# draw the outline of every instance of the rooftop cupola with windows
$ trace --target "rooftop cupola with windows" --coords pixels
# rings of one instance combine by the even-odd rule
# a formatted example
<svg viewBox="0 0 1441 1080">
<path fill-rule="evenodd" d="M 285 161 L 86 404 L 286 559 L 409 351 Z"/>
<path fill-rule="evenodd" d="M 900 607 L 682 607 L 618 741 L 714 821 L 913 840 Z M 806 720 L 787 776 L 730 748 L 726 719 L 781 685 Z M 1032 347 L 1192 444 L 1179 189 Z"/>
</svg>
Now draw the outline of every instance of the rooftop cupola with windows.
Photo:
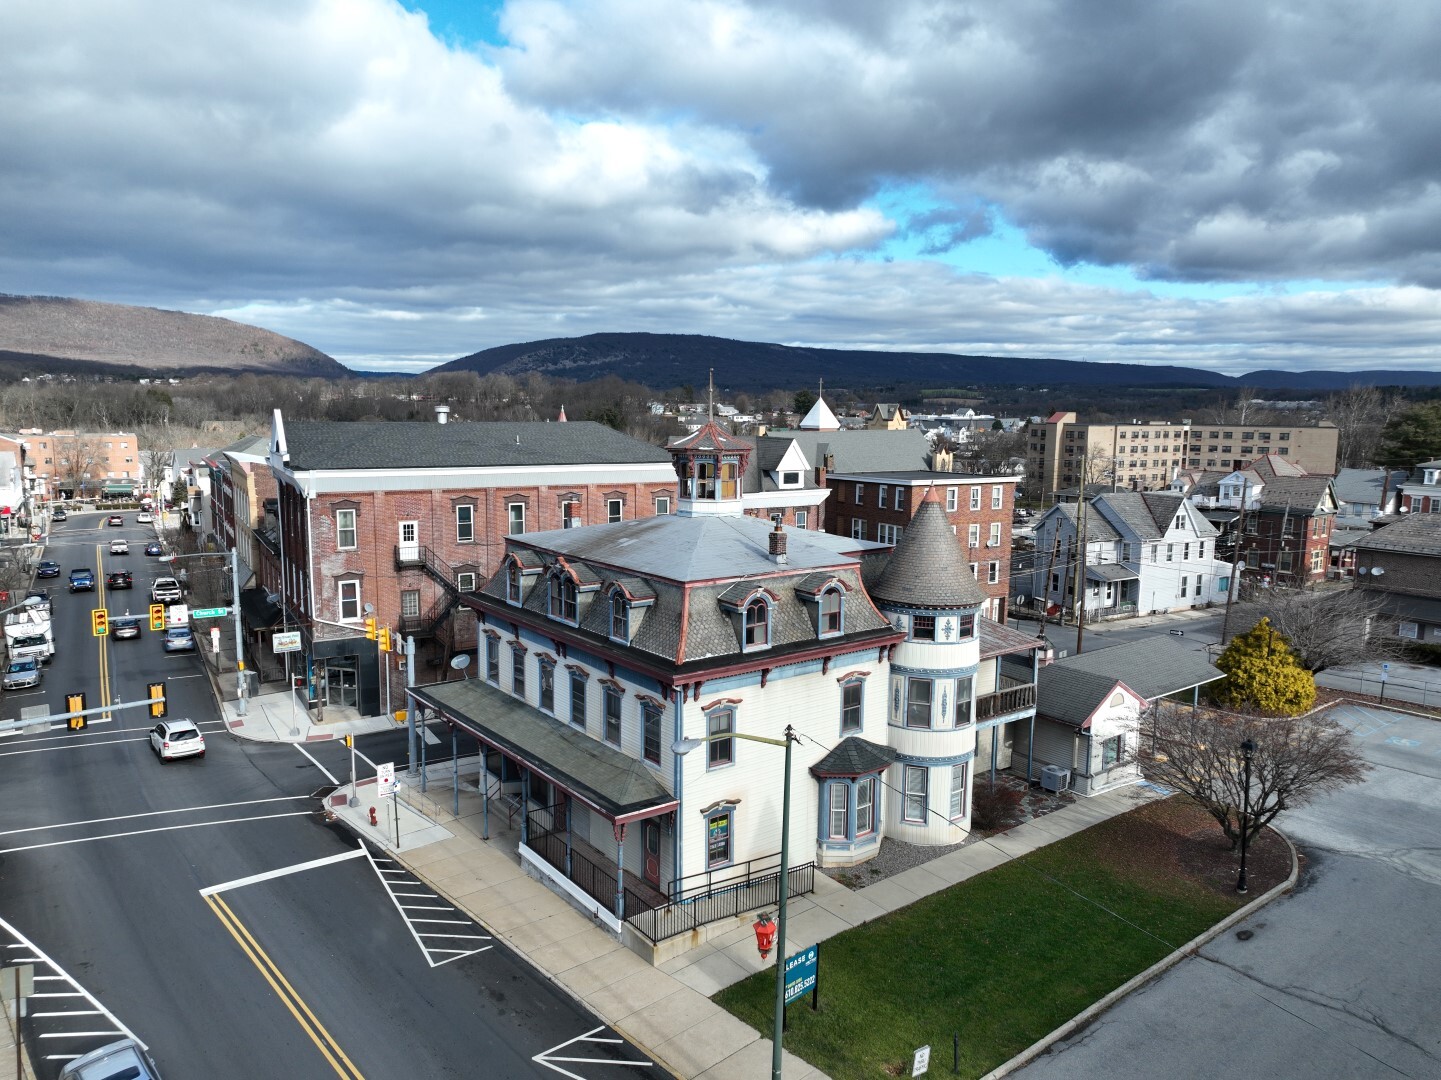
<svg viewBox="0 0 1441 1080">
<path fill-rule="evenodd" d="M 751 443 L 728 432 L 715 421 L 711 420 L 693 433 L 675 440 L 668 445 L 679 481 L 678 514 L 682 516 L 717 515 L 737 515 L 742 513 L 743 477 L 754 448 Z"/>
</svg>

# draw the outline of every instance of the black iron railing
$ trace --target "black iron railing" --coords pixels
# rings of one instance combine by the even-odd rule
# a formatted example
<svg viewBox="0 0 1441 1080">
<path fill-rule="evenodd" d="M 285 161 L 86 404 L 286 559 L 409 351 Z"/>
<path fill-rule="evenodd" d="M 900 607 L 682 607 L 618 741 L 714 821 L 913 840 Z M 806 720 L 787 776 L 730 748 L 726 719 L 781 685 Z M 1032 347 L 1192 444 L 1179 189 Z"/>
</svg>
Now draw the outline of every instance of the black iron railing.
<svg viewBox="0 0 1441 1080">
<path fill-rule="evenodd" d="M 737 916 L 742 913 L 778 904 L 780 875 L 778 866 L 769 873 L 747 878 L 741 882 L 648 909 L 634 912 L 627 908 L 626 922 L 654 944 L 696 929 L 706 924 Z M 805 895 L 814 890 L 815 863 L 808 863 L 788 869 L 789 896 Z"/>
</svg>

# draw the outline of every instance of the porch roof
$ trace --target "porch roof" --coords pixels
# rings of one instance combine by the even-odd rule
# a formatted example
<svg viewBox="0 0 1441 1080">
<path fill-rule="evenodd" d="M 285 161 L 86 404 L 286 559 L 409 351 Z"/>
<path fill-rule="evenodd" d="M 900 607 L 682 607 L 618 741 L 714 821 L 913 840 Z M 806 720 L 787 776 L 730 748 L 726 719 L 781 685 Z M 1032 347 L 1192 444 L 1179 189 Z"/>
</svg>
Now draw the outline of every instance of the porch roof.
<svg viewBox="0 0 1441 1080">
<path fill-rule="evenodd" d="M 596 740 L 480 680 L 469 679 L 408 688 L 408 692 L 420 705 L 433 709 L 486 744 L 499 749 L 610 820 L 620 823 L 651 817 L 678 808 L 678 802 L 642 762 Z"/>
<path fill-rule="evenodd" d="M 977 620 L 980 649 L 980 660 L 990 659 L 1000 655 L 1031 651 L 1045 646 L 1045 641 L 1029 634 L 983 617 Z"/>
<path fill-rule="evenodd" d="M 1121 564 L 1108 563 L 1088 565 L 1085 572 L 1088 580 L 1113 582 L 1139 579 L 1139 573 Z"/>
</svg>

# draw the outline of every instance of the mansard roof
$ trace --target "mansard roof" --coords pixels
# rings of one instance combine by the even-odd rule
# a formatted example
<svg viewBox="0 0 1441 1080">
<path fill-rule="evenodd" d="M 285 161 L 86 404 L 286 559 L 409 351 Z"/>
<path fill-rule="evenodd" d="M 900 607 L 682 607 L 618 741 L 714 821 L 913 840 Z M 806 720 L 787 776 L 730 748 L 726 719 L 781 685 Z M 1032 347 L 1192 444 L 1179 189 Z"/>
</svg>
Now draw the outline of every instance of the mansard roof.
<svg viewBox="0 0 1441 1080">
<path fill-rule="evenodd" d="M 736 453 L 750 453 L 754 448 L 752 443 L 745 439 L 733 435 L 714 420 L 709 420 L 706 424 L 691 434 L 673 439 L 667 445 L 667 450 L 673 452 L 679 450 L 690 451 Z"/>
</svg>

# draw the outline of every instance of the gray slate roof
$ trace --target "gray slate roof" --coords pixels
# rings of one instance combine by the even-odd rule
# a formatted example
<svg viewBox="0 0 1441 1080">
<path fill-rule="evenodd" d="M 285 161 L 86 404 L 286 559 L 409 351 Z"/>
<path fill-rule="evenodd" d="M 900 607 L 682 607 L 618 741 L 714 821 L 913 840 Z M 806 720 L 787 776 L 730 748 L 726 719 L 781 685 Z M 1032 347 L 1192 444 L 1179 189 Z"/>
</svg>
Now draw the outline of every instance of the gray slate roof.
<svg viewBox="0 0 1441 1080">
<path fill-rule="evenodd" d="M 827 454 L 834 458 L 827 471 L 847 473 L 927 470 L 929 466 L 930 445 L 923 432 L 912 429 L 893 431 L 874 429 L 819 431 L 786 429 L 773 431 L 757 440 L 760 445 L 771 439 L 796 440 L 808 460 L 816 468 L 826 463 Z"/>
<path fill-rule="evenodd" d="M 1350 504 L 1379 505 L 1382 501 L 1383 488 L 1389 494 L 1394 494 L 1400 485 L 1404 483 L 1407 475 L 1404 471 L 1377 469 L 1340 469 L 1333 480 L 1333 489 L 1338 502 Z"/>
<path fill-rule="evenodd" d="M 1386 551 L 1433 556 L 1441 555 L 1441 514 L 1415 514 L 1403 517 L 1356 540 L 1349 545 L 1355 550 L 1370 551 Z"/>
<path fill-rule="evenodd" d="M 1148 701 L 1223 678 L 1224 674 L 1201 653 L 1167 636 L 1154 636 L 1126 643 L 1088 651 L 1056 661 L 1041 671 L 1056 669 L 1089 673 L 1114 682 L 1120 681 Z"/>
<path fill-rule="evenodd" d="M 674 798 L 642 761 L 581 732 L 477 678 L 411 688 L 414 695 L 422 702 L 449 715 L 524 760 L 537 763 L 538 770 L 608 816 L 617 817 L 676 803 Z"/>
<path fill-rule="evenodd" d="M 1151 499 L 1164 499 L 1172 508 L 1169 514 L 1161 520 L 1169 525 L 1169 519 L 1183 500 L 1181 495 L 1158 496 L 1131 491 L 1118 491 L 1097 496 L 1095 502 L 1101 509 L 1101 514 L 1114 519 L 1141 540 L 1157 539 L 1165 534 L 1165 526 L 1157 523 L 1156 508 Z"/>
<path fill-rule="evenodd" d="M 1120 680 L 1092 672 L 1060 667 L 1057 662 L 1039 669 L 1037 685 L 1037 715 L 1080 728 L 1105 701 Z"/>
<path fill-rule="evenodd" d="M 1308 514 L 1313 512 L 1323 503 L 1331 484 L 1331 478 L 1326 476 L 1301 476 L 1297 477 L 1277 477 L 1266 482 L 1262 490 L 1259 501 L 1259 510 L 1284 513 L 1288 509 L 1293 513 Z"/>
<path fill-rule="evenodd" d="M 876 601 L 908 607 L 934 608 L 978 607 L 988 598 L 971 573 L 966 556 L 951 528 L 936 493 L 933 489 L 923 501 L 898 543 L 887 566 L 870 590 Z"/>
<path fill-rule="evenodd" d="M 562 423 L 534 422 L 428 423 L 286 421 L 285 430 L 291 471 L 324 470 L 405 469 L 602 464 L 671 463 L 668 452 L 595 422 L 577 421 Z"/>
<path fill-rule="evenodd" d="M 1095 512 L 1094 508 L 1088 507 L 1086 518 L 1086 532 L 1087 544 L 1102 542 L 1117 541 L 1121 536 L 1100 513 Z M 1057 503 L 1045 516 L 1055 513 L 1062 515 L 1070 522 L 1073 529 L 1077 528 L 1078 512 L 1078 503 Z"/>
<path fill-rule="evenodd" d="M 889 747 L 874 743 L 857 736 L 846 738 L 828 754 L 809 769 L 816 777 L 857 777 L 882 771 L 896 760 L 896 752 Z"/>
</svg>

